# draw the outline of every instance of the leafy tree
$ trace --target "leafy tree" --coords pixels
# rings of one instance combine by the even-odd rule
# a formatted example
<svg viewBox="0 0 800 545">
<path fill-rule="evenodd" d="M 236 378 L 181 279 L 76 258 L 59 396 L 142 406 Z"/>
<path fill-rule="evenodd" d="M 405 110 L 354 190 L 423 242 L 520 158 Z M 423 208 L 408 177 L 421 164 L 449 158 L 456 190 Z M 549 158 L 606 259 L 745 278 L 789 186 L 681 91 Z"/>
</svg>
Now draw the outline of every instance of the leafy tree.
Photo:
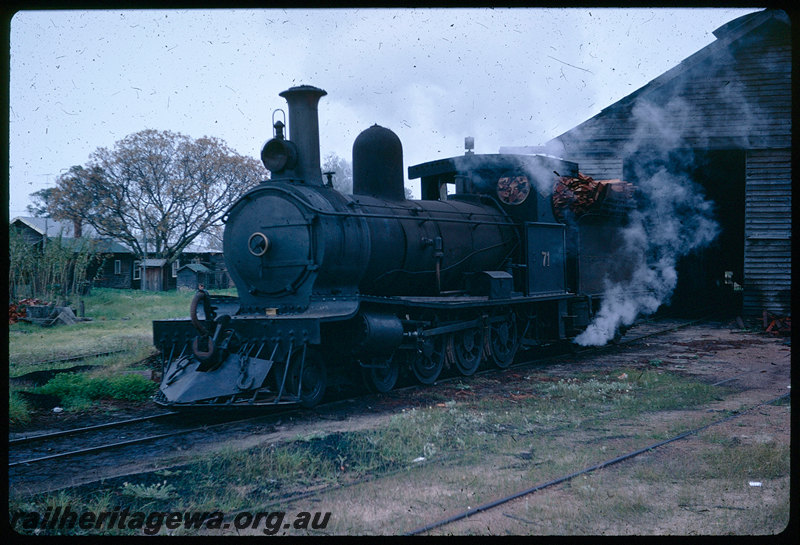
<svg viewBox="0 0 800 545">
<path fill-rule="evenodd" d="M 159 257 L 171 262 L 199 235 L 219 224 L 224 213 L 236 199 L 267 175 L 260 161 L 238 155 L 219 139 L 206 137 L 195 140 L 181 134 L 168 131 L 145 130 L 130 135 L 115 144 L 114 149 L 100 148 L 92 154 L 86 166 L 74 166 L 59 177 L 52 193 L 49 209 L 55 219 L 81 218 L 101 235 L 118 239 L 127 245 L 140 257 Z"/>
<path fill-rule="evenodd" d="M 32 244 L 16 229 L 9 229 L 9 301 L 15 301 L 30 297 L 41 299 L 45 301 L 55 302 L 59 298 L 74 294 L 80 299 L 91 266 L 102 261 L 102 256 L 97 253 L 94 241 L 82 239 L 65 239 L 60 236 L 48 239 L 47 244 Z"/>
<path fill-rule="evenodd" d="M 48 214 L 48 206 L 51 199 L 54 188 L 45 188 L 30 194 L 31 200 L 34 202 L 26 207 L 28 213 L 35 217 L 46 217 Z"/>
</svg>

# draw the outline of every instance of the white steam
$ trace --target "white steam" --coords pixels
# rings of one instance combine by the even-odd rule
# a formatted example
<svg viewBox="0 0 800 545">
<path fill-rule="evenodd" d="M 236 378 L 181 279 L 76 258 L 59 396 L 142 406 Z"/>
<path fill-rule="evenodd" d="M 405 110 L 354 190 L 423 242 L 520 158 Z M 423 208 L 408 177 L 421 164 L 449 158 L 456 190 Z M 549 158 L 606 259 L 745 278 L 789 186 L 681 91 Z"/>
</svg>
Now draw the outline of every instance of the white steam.
<svg viewBox="0 0 800 545">
<path fill-rule="evenodd" d="M 712 202 L 706 200 L 700 187 L 674 166 L 680 165 L 685 173 L 691 169 L 691 155 L 676 151 L 689 146 L 681 146 L 681 124 L 674 119 L 687 119 L 691 114 L 682 101 L 672 101 L 662 110 L 646 102 L 633 109 L 633 114 L 638 122 L 638 128 L 626 151 L 629 157 L 636 155 L 642 159 L 635 182 L 640 205 L 631 215 L 630 222 L 623 232 L 626 248 L 620 248 L 620 259 L 638 258 L 632 274 L 625 280 L 614 283 L 607 281 L 603 301 L 600 309 L 586 330 L 575 338 L 576 343 L 582 345 L 603 345 L 614 337 L 620 327 L 632 324 L 637 315 L 654 313 L 661 304 L 668 301 L 677 283 L 676 263 L 680 257 L 709 244 L 718 235 L 719 227 L 714 218 Z M 654 169 L 651 165 L 664 165 Z"/>
</svg>

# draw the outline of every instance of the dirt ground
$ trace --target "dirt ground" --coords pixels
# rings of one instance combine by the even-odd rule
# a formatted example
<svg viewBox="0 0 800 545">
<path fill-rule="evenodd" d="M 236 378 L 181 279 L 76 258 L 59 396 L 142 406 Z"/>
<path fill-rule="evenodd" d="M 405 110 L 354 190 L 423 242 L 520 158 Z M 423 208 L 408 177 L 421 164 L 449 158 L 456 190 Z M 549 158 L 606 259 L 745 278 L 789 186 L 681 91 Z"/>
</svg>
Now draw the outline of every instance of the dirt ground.
<svg viewBox="0 0 800 545">
<path fill-rule="evenodd" d="M 503 505 L 433 531 L 440 534 L 630 534 L 634 535 L 780 533 L 788 523 L 788 477 L 767 479 L 755 475 L 721 481 L 710 478 L 697 479 L 702 469 L 691 470 L 688 460 L 696 458 L 712 444 L 789 446 L 790 442 L 790 403 L 756 407 L 743 416 L 632 459 Z M 754 407 L 791 391 L 791 347 L 788 338 L 736 329 L 735 323 L 703 323 L 591 355 L 578 354 L 550 360 L 523 371 L 509 370 L 484 380 L 467 395 L 500 396 L 512 401 L 522 387 L 522 375 L 536 374 L 537 380 L 554 381 L 580 372 L 605 368 L 658 365 L 662 369 L 699 378 L 708 384 L 723 384 L 731 388 L 731 393 L 705 406 L 689 411 L 654 411 L 629 425 L 643 428 L 678 429 L 684 423 Z M 486 467 L 468 469 L 488 478 L 478 478 L 473 486 L 487 487 L 474 494 L 470 505 L 451 489 L 463 476 L 463 468 L 442 468 L 431 483 L 431 473 L 420 473 L 421 482 L 408 476 L 386 479 L 325 497 L 313 505 L 286 505 L 284 509 L 332 510 L 334 522 L 329 533 L 402 533 L 493 498 L 535 485 L 518 472 L 497 470 L 499 460 L 486 460 Z M 45 481 L 48 488 L 167 467 L 223 445 L 242 448 L 291 440 L 301 436 L 374 427 L 402 410 L 434 404 L 449 393 L 456 401 L 464 392 L 444 383 L 419 390 L 369 396 L 324 407 L 315 411 L 303 411 L 270 427 L 214 433 L 213 438 L 182 440 L 176 448 L 132 458 L 105 468 L 96 466 L 92 473 Z M 629 518 L 613 515 L 605 522 L 584 517 L 587 504 L 597 509 L 612 498 L 633 510 Z M 603 461 L 612 452 L 624 452 L 645 446 L 594 437 L 588 432 L 585 438 L 570 436 L 569 441 L 593 440 L 604 449 L 589 465 Z M 11 492 L 35 492 L 45 486 L 11 478 Z M 785 503 L 786 520 L 771 511 L 758 523 L 760 506 L 776 505 L 780 514 Z M 632 476 L 649 472 L 657 476 L 648 484 Z M 48 414 L 42 422 L 53 428 L 62 427 Z M 433 497 L 441 508 L 429 508 Z M 598 494 L 606 499 L 598 505 Z M 638 335 L 634 328 L 627 337 Z M 424 488 L 431 488 L 426 500 Z M 763 483 L 750 487 L 750 481 Z"/>
<path fill-rule="evenodd" d="M 730 393 L 704 406 L 688 410 L 652 411 L 630 422 L 604 423 L 602 433 L 590 430 L 552 439 L 552 451 L 573 443 L 577 450 L 588 442 L 598 446 L 594 456 L 576 461 L 570 471 L 555 473 L 542 469 L 533 480 L 519 468 L 519 460 L 488 458 L 478 467 L 444 467 L 434 472 L 422 470 L 376 486 L 366 485 L 329 498 L 320 505 L 347 518 L 332 533 L 372 532 L 394 534 L 408 532 L 467 510 L 649 445 L 624 438 L 655 429 L 665 439 L 692 428 L 692 424 L 719 421 L 730 411 L 748 411 L 742 416 L 628 460 L 544 489 L 429 532 L 440 535 L 771 535 L 784 533 L 789 521 L 789 475 L 771 475 L 768 468 L 726 471 L 726 461 L 772 449 L 787 453 L 781 461 L 786 465 L 790 440 L 791 404 L 761 405 L 791 391 L 791 347 L 788 339 L 734 329 L 736 325 L 713 323 L 692 326 L 595 355 L 564 358 L 535 367 L 538 381 L 570 377 L 578 372 L 604 368 L 659 365 L 662 369 L 696 377 L 707 383 L 729 386 Z M 493 385 L 481 389 L 480 395 L 507 396 L 511 403 L 522 382 L 518 372 L 511 370 L 497 376 Z"/>
</svg>

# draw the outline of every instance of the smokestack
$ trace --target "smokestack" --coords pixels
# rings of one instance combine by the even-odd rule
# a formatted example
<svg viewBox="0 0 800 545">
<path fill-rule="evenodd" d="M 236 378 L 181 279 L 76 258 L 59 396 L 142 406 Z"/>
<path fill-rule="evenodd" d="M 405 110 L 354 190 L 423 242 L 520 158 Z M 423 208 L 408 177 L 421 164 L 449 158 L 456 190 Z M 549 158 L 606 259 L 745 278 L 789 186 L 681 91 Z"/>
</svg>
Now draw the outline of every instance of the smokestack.
<svg viewBox="0 0 800 545">
<path fill-rule="evenodd" d="M 298 171 L 308 184 L 323 185 L 320 163 L 320 150 L 318 112 L 318 101 L 327 94 L 324 90 L 312 86 L 302 85 L 304 86 L 293 87 L 279 94 L 287 100 L 289 111 L 289 140 L 294 143 L 297 148 L 299 159 Z"/>
</svg>

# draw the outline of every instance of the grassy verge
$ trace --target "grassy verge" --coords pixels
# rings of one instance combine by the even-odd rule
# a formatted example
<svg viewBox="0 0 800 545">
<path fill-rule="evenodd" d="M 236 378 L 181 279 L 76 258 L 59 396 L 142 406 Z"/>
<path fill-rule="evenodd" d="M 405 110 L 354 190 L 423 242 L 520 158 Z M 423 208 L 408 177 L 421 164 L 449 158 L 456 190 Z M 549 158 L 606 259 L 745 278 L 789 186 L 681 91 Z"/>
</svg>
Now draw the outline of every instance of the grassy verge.
<svg viewBox="0 0 800 545">
<path fill-rule="evenodd" d="M 18 392 L 18 389 L 11 387 L 9 394 L 9 423 L 13 426 L 18 426 L 26 424 L 30 421 L 30 413 L 31 409 L 29 404 L 25 400 Z"/>
<path fill-rule="evenodd" d="M 40 370 L 30 365 L 36 362 L 63 358 L 78 355 L 123 349 L 132 351 L 148 349 L 152 351 L 152 320 L 188 316 L 192 293 L 185 291 L 163 292 L 144 292 L 133 290 L 94 289 L 91 294 L 84 298 L 86 315 L 91 321 L 68 326 L 57 326 L 46 328 L 21 322 L 9 326 L 9 354 L 10 376 L 16 376 L 34 370 Z"/>
<path fill-rule="evenodd" d="M 155 392 L 157 384 L 139 374 L 123 374 L 103 376 L 99 376 L 82 373 L 64 373 L 56 376 L 44 385 L 34 389 L 34 393 L 55 396 L 59 398 L 63 408 L 70 410 L 78 410 L 90 407 L 93 401 L 101 399 L 112 399 L 143 402 L 148 400 Z"/>
<path fill-rule="evenodd" d="M 593 464 L 709 421 L 715 416 L 702 410 L 687 417 L 686 409 L 707 405 L 726 391 L 661 369 L 620 369 L 611 374 L 584 374 L 568 380 L 542 383 L 525 376 L 526 385 L 504 397 L 485 397 L 463 401 L 447 400 L 429 407 L 405 411 L 376 429 L 300 437 L 288 443 L 241 450 L 224 448 L 180 468 L 109 481 L 105 485 L 12 501 L 11 509 L 42 512 L 57 505 L 96 509 L 97 505 L 121 506 L 132 511 L 220 511 L 232 515 L 241 510 L 288 509 L 295 494 L 332 485 L 358 486 L 358 493 L 347 487 L 330 493 L 312 507 L 340 513 L 328 530 L 335 533 L 398 533 L 457 508 L 465 508 Z M 769 513 L 779 517 L 788 512 L 788 444 L 725 444 L 723 439 L 708 435 L 701 450 L 690 452 L 691 464 L 676 456 L 668 465 L 638 466 L 627 484 L 611 478 L 612 488 L 597 483 L 604 476 L 592 475 L 563 488 L 571 494 L 569 502 L 544 506 L 554 518 L 543 533 L 601 533 L 608 522 L 635 521 L 633 528 L 648 534 L 648 518 L 653 516 L 659 496 L 650 496 L 675 473 L 681 483 L 716 479 L 718 488 L 741 480 L 743 474 L 767 467 L 761 478 L 786 483 L 786 507 L 778 495 Z M 528 510 L 511 516 L 525 520 L 544 520 Z M 693 501 L 679 484 L 675 503 Z M 140 534 L 145 530 L 140 526 L 113 530 L 122 534 Z M 468 527 L 464 533 L 493 533 L 491 528 Z M 357 482 L 376 477 L 382 478 L 373 486 Z M 759 524 L 751 518 L 742 528 Z M 788 413 L 786 406 L 774 409 Z"/>
<path fill-rule="evenodd" d="M 39 362 L 102 352 L 121 351 L 110 355 L 82 360 L 80 364 L 95 367 L 90 372 L 73 375 L 57 375 L 47 384 L 38 388 L 13 386 L 9 401 L 9 423 L 17 427 L 30 421 L 31 408 L 19 392 L 24 391 L 58 396 L 66 410 L 80 410 L 89 407 L 95 400 L 107 398 L 134 401 L 146 400 L 153 392 L 154 386 L 143 377 L 126 373 L 144 369 L 139 362 L 156 353 L 152 343 L 152 320 L 187 317 L 193 292 L 188 291 L 150 292 L 98 288 L 84 298 L 85 315 L 93 320 L 72 325 L 47 328 L 21 322 L 9 326 L 9 376 L 13 378 L 37 371 L 61 370 L 75 366 L 76 362 L 68 362 L 43 364 Z M 220 293 L 230 294 L 231 289 Z"/>
</svg>

